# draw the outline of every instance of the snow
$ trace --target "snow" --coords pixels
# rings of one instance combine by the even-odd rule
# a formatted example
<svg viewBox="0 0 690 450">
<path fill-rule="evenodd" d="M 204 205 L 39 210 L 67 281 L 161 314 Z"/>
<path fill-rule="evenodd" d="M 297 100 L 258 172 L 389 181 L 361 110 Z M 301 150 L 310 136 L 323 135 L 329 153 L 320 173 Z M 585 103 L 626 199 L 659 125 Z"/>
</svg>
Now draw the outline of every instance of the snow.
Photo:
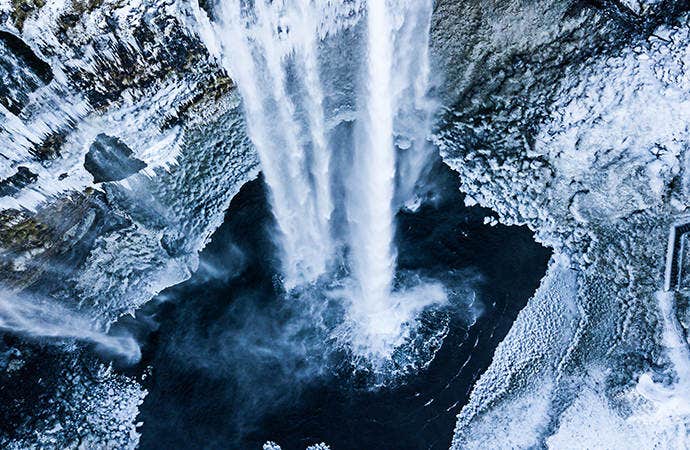
<svg viewBox="0 0 690 450">
<path fill-rule="evenodd" d="M 581 48 L 570 53 L 571 59 L 548 65 L 550 52 L 567 52 L 563 48 L 535 47 L 533 60 L 509 60 L 521 69 L 514 72 L 509 82 L 522 87 L 518 94 L 505 90 L 507 84 L 473 86 L 471 93 L 495 89 L 490 121 L 480 121 L 470 97 L 457 104 L 436 138 L 445 161 L 459 173 L 463 188 L 475 201 L 498 212 L 501 223 L 526 224 L 536 231 L 538 239 L 557 252 L 539 291 L 520 314 L 507 338 L 497 349 L 491 365 L 475 386 L 469 403 L 460 412 L 452 448 L 481 448 L 488 441 L 492 448 L 552 447 L 557 448 L 682 448 L 687 445 L 689 415 L 679 405 L 688 398 L 684 378 L 686 343 L 664 337 L 675 319 L 658 290 L 663 286 L 667 233 L 677 211 L 688 206 L 686 156 L 690 118 L 690 28 L 685 17 L 674 26 L 660 25 L 652 35 L 625 41 L 615 53 L 578 59 L 587 38 L 609 31 L 592 23 L 577 32 Z M 678 378 L 670 388 L 660 380 Z M 558 302 L 564 310 L 546 311 Z M 522 133 L 529 122 L 531 127 L 526 139 Z M 512 48 L 496 50 L 510 56 Z M 615 42 L 615 33 L 606 37 Z"/>
</svg>

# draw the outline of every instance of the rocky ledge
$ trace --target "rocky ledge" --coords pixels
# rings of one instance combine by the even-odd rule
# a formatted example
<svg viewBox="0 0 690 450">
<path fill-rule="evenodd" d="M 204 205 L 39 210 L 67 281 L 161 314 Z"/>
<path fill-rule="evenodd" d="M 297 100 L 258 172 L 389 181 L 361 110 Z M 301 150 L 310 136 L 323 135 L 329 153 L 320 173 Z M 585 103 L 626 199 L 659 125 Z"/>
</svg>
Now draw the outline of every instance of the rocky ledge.
<svg viewBox="0 0 690 450">
<path fill-rule="evenodd" d="M 469 202 L 495 209 L 506 224 L 528 224 L 540 241 L 556 251 L 541 286 L 494 355 L 493 363 L 475 386 L 470 401 L 459 416 L 453 448 L 519 448 L 548 447 L 625 448 L 680 447 L 687 434 L 688 411 L 675 405 L 688 394 L 683 364 L 668 348 L 668 327 L 679 318 L 663 305 L 664 268 L 669 225 L 688 209 L 687 147 L 690 118 L 690 25 L 684 2 L 543 2 L 506 2 L 462 14 L 449 14 L 457 5 L 441 2 L 436 26 L 438 59 L 455 81 L 447 84 L 453 101 L 444 114 L 436 139 L 444 161 L 457 171 Z M 491 44 L 479 41 L 460 50 L 451 42 L 453 18 L 464 17 L 461 27 L 470 36 L 491 36 Z M 644 388 L 645 375 L 655 379 L 654 389 Z"/>
</svg>

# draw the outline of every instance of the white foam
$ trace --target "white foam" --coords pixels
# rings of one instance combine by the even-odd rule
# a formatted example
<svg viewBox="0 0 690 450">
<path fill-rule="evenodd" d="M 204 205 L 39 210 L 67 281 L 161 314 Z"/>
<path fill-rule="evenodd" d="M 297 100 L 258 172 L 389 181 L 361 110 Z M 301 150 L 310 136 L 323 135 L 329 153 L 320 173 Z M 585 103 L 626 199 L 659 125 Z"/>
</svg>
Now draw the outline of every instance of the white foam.
<svg viewBox="0 0 690 450">
<path fill-rule="evenodd" d="M 387 293 L 385 300 L 385 306 L 361 302 L 360 291 L 350 288 L 336 293 L 347 305 L 347 317 L 345 323 L 333 332 L 334 338 L 350 349 L 356 358 L 363 358 L 376 370 L 381 369 L 389 360 L 394 350 L 405 344 L 412 330 L 416 326 L 415 319 L 423 310 L 433 305 L 440 306 L 447 302 L 446 292 L 440 283 L 423 283 L 399 292 Z"/>
</svg>

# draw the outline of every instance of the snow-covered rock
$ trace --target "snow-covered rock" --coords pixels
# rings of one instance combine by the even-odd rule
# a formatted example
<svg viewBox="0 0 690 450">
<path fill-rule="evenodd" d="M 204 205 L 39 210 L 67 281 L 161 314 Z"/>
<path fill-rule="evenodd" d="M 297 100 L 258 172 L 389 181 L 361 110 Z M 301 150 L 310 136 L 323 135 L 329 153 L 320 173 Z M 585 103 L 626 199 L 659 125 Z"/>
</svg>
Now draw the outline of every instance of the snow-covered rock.
<svg viewBox="0 0 690 450">
<path fill-rule="evenodd" d="M 16 292 L 28 290 L 47 297 L 105 329 L 119 316 L 132 311 L 163 289 L 186 279 L 197 266 L 197 255 L 222 220 L 229 202 L 242 185 L 258 174 L 258 160 L 245 135 L 239 97 L 230 80 L 200 40 L 205 16 L 196 3 L 150 1 L 125 3 L 107 0 L 95 2 L 0 2 L 0 56 L 11 67 L 21 67 L 6 77 L 10 82 L 0 95 L 0 278 L 4 287 Z M 3 445 L 64 448 L 72 444 L 73 430 L 90 426 L 88 436 L 79 438 L 86 447 L 133 447 L 138 437 L 132 430 L 138 404 L 144 394 L 137 382 L 115 375 L 97 384 L 61 385 L 39 415 L 27 404 L 27 430 L 17 429 L 15 442 L 4 440 Z M 105 136 L 127 148 L 127 157 L 139 162 L 110 181 L 94 178 L 89 154 Z M 33 358 L 48 358 L 66 373 L 78 373 L 84 362 L 78 351 L 33 352 Z M 112 435 L 123 444 L 112 445 L 100 440 Z M 41 416 L 53 412 L 54 421 L 42 421 Z"/>
<path fill-rule="evenodd" d="M 567 2 L 534 2 L 534 15 L 521 6 L 504 35 L 514 38 L 505 44 L 479 48 L 488 55 L 474 66 L 466 63 L 449 96 L 450 103 L 437 138 L 444 160 L 459 173 L 463 189 L 476 201 L 497 211 L 502 223 L 530 225 L 540 241 L 554 248 L 557 254 L 539 291 L 519 316 L 506 340 L 497 348 L 492 365 L 476 384 L 470 401 L 460 413 L 453 446 L 458 448 L 511 448 L 580 446 L 622 448 L 635 441 L 637 448 L 676 448 L 688 434 L 688 415 L 664 416 L 664 405 L 637 389 L 640 378 L 650 373 L 673 380 L 680 368 L 672 361 L 662 334 L 662 316 L 657 293 L 663 286 L 667 230 L 676 213 L 688 205 L 685 162 L 690 119 L 690 44 L 687 18 L 649 12 L 639 23 L 617 13 L 602 15 L 590 8 L 571 9 Z M 459 52 L 440 62 L 449 66 L 462 65 L 463 54 Z M 530 32 L 515 33 L 521 12 Z M 678 4 L 663 2 L 669 11 L 678 11 Z M 443 34 L 452 33 L 445 22 Z M 450 54 L 440 47 L 441 57 Z"/>
</svg>

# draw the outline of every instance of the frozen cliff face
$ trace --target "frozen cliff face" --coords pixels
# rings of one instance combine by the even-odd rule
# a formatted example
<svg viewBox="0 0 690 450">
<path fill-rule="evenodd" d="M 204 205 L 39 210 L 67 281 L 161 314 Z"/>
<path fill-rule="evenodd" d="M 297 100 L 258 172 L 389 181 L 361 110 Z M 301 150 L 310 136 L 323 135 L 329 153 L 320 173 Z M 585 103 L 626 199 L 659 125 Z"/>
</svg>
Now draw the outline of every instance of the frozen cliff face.
<svg viewBox="0 0 690 450">
<path fill-rule="evenodd" d="M 535 2 L 490 34 L 496 44 L 448 52 L 450 24 L 440 19 L 437 29 L 439 61 L 451 67 L 451 102 L 437 137 L 443 158 L 458 174 L 471 199 L 499 212 L 504 223 L 528 223 L 541 241 L 558 251 L 542 285 L 495 354 L 492 365 L 476 384 L 470 402 L 459 415 L 454 444 L 458 448 L 521 448 L 533 446 L 626 448 L 659 446 L 682 447 L 687 435 L 688 414 L 640 388 L 639 379 L 649 373 L 658 383 L 666 381 L 670 399 L 684 385 L 682 364 L 675 364 L 662 331 L 673 317 L 665 315 L 656 292 L 662 289 L 667 230 L 674 217 L 688 206 L 685 168 L 690 108 L 690 54 L 687 16 L 675 15 L 682 7 L 680 2 L 657 3 L 634 15 L 617 7 L 611 12 L 566 2 Z M 465 65 L 456 76 L 453 70 L 457 58 L 483 51 L 488 57 Z M 528 27 L 506 46 L 499 45 L 500 39 L 520 29 L 518 23 Z M 474 27 L 483 31 L 481 19 Z"/>
<path fill-rule="evenodd" d="M 186 278 L 195 265 L 194 256 L 217 225 L 234 192 L 256 173 L 257 161 L 244 135 L 238 99 L 230 81 L 209 55 L 196 32 L 204 28 L 195 18 L 204 19 L 197 8 L 181 3 L 123 5 L 105 2 L 85 5 L 47 4 L 18 21 L 10 4 L 5 12 L 5 27 L 20 37 L 50 65 L 55 78 L 46 86 L 36 88 L 20 111 L 2 110 L 4 123 L 0 131 L 4 160 L 0 172 L 6 195 L 0 198 L 5 242 L 2 254 L 3 277 L 18 290 L 29 285 L 69 302 L 79 299 L 80 307 L 105 323 L 146 301 L 160 290 Z M 65 278 L 64 266 L 78 268 Z"/>
<path fill-rule="evenodd" d="M 186 279 L 197 265 L 197 253 L 222 220 L 225 209 L 241 185 L 256 175 L 259 163 L 246 138 L 235 87 L 201 43 L 205 17 L 196 5 L 183 2 L 7 2 L 0 2 L 0 68 L 5 82 L 0 89 L 0 281 L 12 293 L 26 292 L 62 305 L 102 329 L 123 313 L 132 311 L 164 288 Z M 53 369 L 48 373 L 8 371 L 2 385 L 16 386 L 19 378 L 26 388 L 11 391 L 19 400 L 38 395 L 46 402 L 25 402 L 24 416 L 13 431 L 0 433 L 0 445 L 22 448 L 32 445 L 61 448 L 81 443 L 89 447 L 125 447 L 137 444 L 134 420 L 143 391 L 137 383 L 118 373 L 91 380 L 83 375 L 101 363 L 84 357 L 67 341 L 63 352 L 13 341 L 0 360 L 28 367 L 41 362 Z"/>
</svg>

